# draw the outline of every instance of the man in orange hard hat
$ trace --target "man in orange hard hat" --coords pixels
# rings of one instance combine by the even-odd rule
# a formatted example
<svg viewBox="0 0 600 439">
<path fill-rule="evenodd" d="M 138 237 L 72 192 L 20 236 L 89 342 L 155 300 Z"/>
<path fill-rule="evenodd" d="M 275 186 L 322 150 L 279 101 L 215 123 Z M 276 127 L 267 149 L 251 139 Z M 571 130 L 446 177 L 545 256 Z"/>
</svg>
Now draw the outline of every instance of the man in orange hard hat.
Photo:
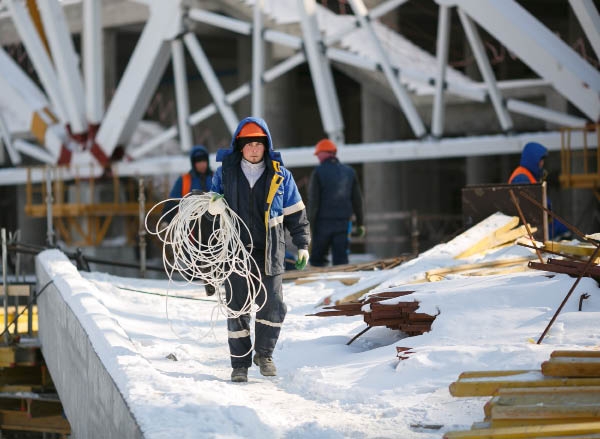
<svg viewBox="0 0 600 439">
<path fill-rule="evenodd" d="M 247 226 L 240 231 L 242 241 L 249 249 L 258 269 L 249 280 L 233 272 L 225 284 L 228 306 L 234 310 L 240 310 L 247 303 L 249 290 L 248 282 L 254 282 L 257 292 L 261 281 L 267 293 L 265 305 L 256 313 L 255 324 L 254 359 L 251 352 L 252 346 L 250 328 L 251 319 L 249 313 L 236 318 L 228 318 L 227 323 L 232 370 L 231 378 L 232 382 L 246 382 L 252 362 L 259 366 L 261 375 L 274 377 L 277 372 L 272 357 L 286 313 L 282 292 L 282 275 L 284 271 L 285 247 L 285 231 L 289 231 L 293 243 L 298 248 L 297 269 L 304 269 L 309 257 L 308 249 L 310 238 L 306 210 L 292 174 L 284 166 L 279 152 L 274 151 L 271 137 L 266 122 L 262 119 L 249 117 L 242 120 L 233 136 L 230 148 L 218 150 L 217 161 L 222 163 L 215 173 L 212 183 L 212 191 L 220 195 L 214 196 L 209 205 L 209 213 L 214 215 L 224 210 L 223 196 L 229 206 Z"/>
<path fill-rule="evenodd" d="M 337 158 L 337 147 L 330 139 L 323 139 L 317 143 L 314 154 L 318 157 L 320 163 L 312 173 L 309 184 L 308 215 L 312 230 L 311 266 L 323 266 L 327 263 L 326 256 L 331 247 L 332 265 L 348 264 L 348 237 L 352 214 L 356 216 L 357 234 L 361 238 L 365 233 L 365 228 L 363 222 L 363 202 L 360 187 L 355 171 L 350 167 L 341 163 Z"/>
</svg>

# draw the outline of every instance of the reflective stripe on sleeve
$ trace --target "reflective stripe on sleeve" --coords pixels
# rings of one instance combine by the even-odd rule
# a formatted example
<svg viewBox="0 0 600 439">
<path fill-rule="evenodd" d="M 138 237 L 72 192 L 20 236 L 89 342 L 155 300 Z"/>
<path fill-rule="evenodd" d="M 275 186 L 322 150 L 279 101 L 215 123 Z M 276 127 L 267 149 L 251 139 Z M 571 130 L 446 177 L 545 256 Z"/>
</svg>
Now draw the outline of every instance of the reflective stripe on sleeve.
<svg viewBox="0 0 600 439">
<path fill-rule="evenodd" d="M 269 227 L 273 227 L 277 225 L 278 224 L 283 223 L 284 216 L 282 215 L 277 217 L 269 219 L 269 221 L 268 223 Z"/>
<path fill-rule="evenodd" d="M 283 209 L 283 214 L 286 215 L 290 215 L 300 211 L 306 207 L 301 199 L 300 201 L 291 206 L 287 207 Z"/>
</svg>

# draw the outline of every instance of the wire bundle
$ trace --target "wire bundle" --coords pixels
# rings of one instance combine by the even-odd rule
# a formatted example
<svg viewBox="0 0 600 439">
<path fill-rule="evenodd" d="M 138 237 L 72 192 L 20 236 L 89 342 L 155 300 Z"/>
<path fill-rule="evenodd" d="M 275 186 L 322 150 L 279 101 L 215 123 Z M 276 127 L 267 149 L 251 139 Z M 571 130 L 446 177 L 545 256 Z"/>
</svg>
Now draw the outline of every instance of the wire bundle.
<svg viewBox="0 0 600 439">
<path fill-rule="evenodd" d="M 165 271 L 170 281 L 174 281 L 174 274 L 178 273 L 188 283 L 200 285 L 209 284 L 215 287 L 217 294 L 218 312 L 228 318 L 237 318 L 241 315 L 256 312 L 262 308 L 266 302 L 266 292 L 260 278 L 260 273 L 255 261 L 239 237 L 243 227 L 251 237 L 246 225 L 233 210 L 226 205 L 224 213 L 214 217 L 208 213 L 209 202 L 215 193 L 189 194 L 181 198 L 173 198 L 161 201 L 151 208 L 145 219 L 145 226 L 149 233 L 158 237 L 163 243 L 162 259 Z M 232 310 L 220 287 L 234 273 L 246 279 L 248 295 L 244 304 L 240 310 Z M 154 210 L 163 204 L 176 201 L 176 205 L 162 215 L 152 231 L 148 226 L 148 219 Z M 177 212 L 167 226 L 165 220 L 173 210 Z M 258 304 L 258 297 L 262 290 L 264 292 L 262 303 Z M 207 230 L 206 223 L 210 223 L 210 234 Z M 201 222 L 205 222 L 204 233 L 201 226 Z"/>
</svg>

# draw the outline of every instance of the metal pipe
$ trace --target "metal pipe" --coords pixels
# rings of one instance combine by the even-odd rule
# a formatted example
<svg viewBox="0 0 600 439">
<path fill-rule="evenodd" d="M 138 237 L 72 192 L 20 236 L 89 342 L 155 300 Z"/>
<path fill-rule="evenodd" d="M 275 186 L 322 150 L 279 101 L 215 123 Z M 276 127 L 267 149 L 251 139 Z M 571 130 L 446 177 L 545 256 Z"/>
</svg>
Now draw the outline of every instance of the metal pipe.
<svg viewBox="0 0 600 439">
<path fill-rule="evenodd" d="M 138 200 L 139 202 L 139 231 L 140 263 L 140 276 L 145 278 L 146 272 L 146 241 L 145 218 L 145 200 L 144 183 L 144 179 L 140 177 L 138 186 L 139 194 Z"/>
<path fill-rule="evenodd" d="M 198 40 L 194 33 L 187 33 L 183 39 L 211 95 L 216 106 L 221 114 L 231 135 L 235 132 L 239 121 L 230 104 L 226 101 L 223 89 L 211 65 Z"/>
<path fill-rule="evenodd" d="M 189 95 L 186 71 L 185 58 L 182 40 L 176 39 L 171 42 L 171 50 L 175 88 L 177 113 L 178 127 L 180 144 L 183 151 L 190 151 L 192 147 L 192 135 L 191 128 L 188 122 L 189 116 Z"/>
<path fill-rule="evenodd" d="M 477 64 L 487 86 L 490 97 L 501 126 L 503 130 L 507 131 L 513 129 L 513 122 L 504 105 L 490 64 L 485 52 L 482 41 L 472 20 L 461 8 L 458 8 L 458 13 L 466 35 L 476 60 Z"/>
<path fill-rule="evenodd" d="M 443 133 L 444 129 L 444 112 L 445 108 L 444 95 L 444 87 L 448 57 L 450 29 L 450 11 L 448 6 L 439 4 L 439 13 L 437 35 L 437 43 L 436 52 L 438 67 L 435 85 L 435 91 L 433 107 L 432 122 L 432 135 L 439 138 Z"/>
<path fill-rule="evenodd" d="M 563 126 L 572 127 L 584 127 L 587 123 L 586 119 L 574 116 L 539 106 L 523 101 L 515 99 L 508 99 L 506 103 L 507 109 L 510 111 L 553 123 Z"/>
<path fill-rule="evenodd" d="M 251 114 L 255 117 L 263 117 L 264 111 L 264 103 L 262 75 L 264 68 L 264 42 L 262 37 L 263 25 L 263 6 L 264 0 L 255 0 L 253 19 L 252 46 L 252 104 Z"/>
<path fill-rule="evenodd" d="M 250 35 L 252 31 L 252 26 L 250 23 L 240 20 L 224 16 L 223 15 L 207 11 L 200 9 L 194 8 L 189 10 L 188 18 L 207 24 L 234 32 L 239 34 Z"/>
<path fill-rule="evenodd" d="M 423 137 L 426 133 L 426 129 L 418 112 L 408 93 L 395 74 L 390 62 L 388 55 L 375 32 L 368 18 L 368 13 L 363 0 L 348 0 L 352 8 L 362 27 L 366 30 L 370 40 L 374 47 L 377 58 L 380 63 L 387 80 L 391 87 L 395 96 L 398 101 L 401 108 L 406 116 L 411 127 L 416 137 Z"/>
<path fill-rule="evenodd" d="M 558 316 L 560 312 L 564 306 L 582 278 L 593 262 L 596 258 L 600 250 L 600 245 L 597 245 L 595 250 L 591 257 L 590 257 L 582 271 L 579 274 L 576 280 L 565 297 L 548 324 L 540 337 L 537 342 L 537 344 L 541 344 L 545 336 Z"/>
<path fill-rule="evenodd" d="M 47 219 L 47 243 L 50 247 L 54 247 L 55 243 L 55 235 L 53 227 L 53 212 L 52 208 L 53 202 L 52 186 L 51 169 L 50 167 L 46 167 L 46 197 Z"/>
<path fill-rule="evenodd" d="M 4 313 L 4 341 L 7 346 L 10 340 L 9 337 L 9 331 L 7 331 L 8 325 L 8 295 L 7 272 L 7 250 L 6 233 L 6 229 L 2 228 L 0 232 L 1 233 L 2 247 L 2 275 L 3 281 Z"/>
<path fill-rule="evenodd" d="M 89 123 L 94 124 L 100 124 L 104 109 L 104 58 L 103 41 L 102 18 L 102 6 L 100 0 L 83 0 L 83 21 L 82 34 L 84 51 L 83 52 L 83 61 L 85 88 L 86 115 Z"/>
</svg>

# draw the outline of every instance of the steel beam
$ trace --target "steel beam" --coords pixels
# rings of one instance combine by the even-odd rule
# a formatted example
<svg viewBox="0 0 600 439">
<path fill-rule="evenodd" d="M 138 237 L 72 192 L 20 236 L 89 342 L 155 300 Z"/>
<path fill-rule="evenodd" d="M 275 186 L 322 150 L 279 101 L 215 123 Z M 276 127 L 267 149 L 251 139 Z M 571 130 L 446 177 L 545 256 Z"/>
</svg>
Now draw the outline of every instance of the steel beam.
<svg viewBox="0 0 600 439">
<path fill-rule="evenodd" d="M 189 18 L 199 22 L 214 26 L 240 34 L 249 36 L 252 32 L 252 25 L 247 22 L 215 13 L 196 8 L 191 8 L 188 13 Z"/>
<path fill-rule="evenodd" d="M 363 0 L 348 0 L 353 10 L 361 25 L 366 31 L 371 42 L 375 50 L 375 54 L 392 89 L 416 137 L 423 137 L 426 133 L 425 127 L 408 93 L 398 79 L 392 68 L 388 55 L 378 38 L 368 18 L 368 13 Z"/>
<path fill-rule="evenodd" d="M 314 0 L 297 0 L 298 8 L 301 18 L 301 24 L 304 41 L 305 54 L 308 61 L 317 101 L 324 130 L 331 140 L 339 144 L 344 144 L 344 137 L 343 133 L 344 127 L 341 112 L 330 65 L 322 49 L 323 44 L 316 17 L 316 5 Z"/>
<path fill-rule="evenodd" d="M 62 94 L 64 101 L 72 134 L 80 134 L 87 131 L 87 123 L 85 119 L 85 97 L 83 83 L 79 67 L 79 57 L 75 51 L 73 43 L 61 5 L 57 0 L 46 0 L 37 3 L 39 9 L 57 73 Z"/>
<path fill-rule="evenodd" d="M 52 109 L 62 122 L 67 122 L 67 115 L 57 76 L 49 56 L 43 43 L 22 1 L 18 0 L 7 0 L 5 3 L 7 6 L 16 29 L 27 51 L 28 56 L 34 67 L 42 85 L 51 103 Z"/>
<path fill-rule="evenodd" d="M 264 89 L 262 80 L 262 76 L 264 68 L 264 56 L 263 27 L 263 12 L 264 0 L 255 0 L 253 15 L 252 50 L 252 105 L 251 114 L 255 117 L 263 117 L 264 111 Z"/>
<path fill-rule="evenodd" d="M 440 4 L 457 5 L 488 32 L 519 58 L 541 77 L 550 81 L 556 90 L 581 110 L 586 116 L 595 121 L 600 119 L 600 72 L 585 60 L 550 30 L 514 0 L 435 0 Z"/>
<path fill-rule="evenodd" d="M 102 164 L 106 164 L 112 153 L 118 144 L 127 144 L 147 108 L 170 58 L 170 42 L 181 30 L 181 15 L 179 1 L 171 0 L 167 2 L 155 2 L 151 4 L 151 15 L 143 30 L 133 53 L 107 110 L 102 124 L 96 137 L 96 144 L 92 149 L 92 153 Z"/>
<path fill-rule="evenodd" d="M 375 20 L 408 1 L 409 0 L 388 0 L 374 7 L 367 13 L 369 20 Z M 325 44 L 328 46 L 332 45 L 340 41 L 344 37 L 360 28 L 360 23 L 359 19 L 354 19 L 354 21 L 341 29 L 333 35 L 325 39 Z"/>
<path fill-rule="evenodd" d="M 444 87 L 448 57 L 450 33 L 450 10 L 448 6 L 440 5 L 439 9 L 437 35 L 436 53 L 438 65 L 438 69 L 435 84 L 435 90 L 432 114 L 432 136 L 439 137 L 443 134 L 444 126 L 444 111 L 445 107 L 444 96 Z"/>
<path fill-rule="evenodd" d="M 104 60 L 101 0 L 83 0 L 83 33 L 82 33 L 83 45 L 84 74 L 86 110 L 87 120 L 90 124 L 99 125 L 102 119 L 104 111 Z"/>
<path fill-rule="evenodd" d="M 270 82 L 294 68 L 298 65 L 306 61 L 305 57 L 303 53 L 298 53 L 283 61 L 264 72 L 263 77 L 263 82 Z M 145 154 L 161 145 L 163 143 L 173 138 L 177 135 L 177 129 L 171 126 L 169 129 L 132 151 L 128 152 L 128 157 L 132 159 L 137 159 L 141 157 Z M 188 121 L 191 126 L 195 125 L 216 114 L 218 110 L 215 104 L 211 103 L 190 115 Z M 228 93 L 225 97 L 226 101 L 231 105 L 233 105 L 240 100 L 251 94 L 250 84 L 247 82 Z"/>
<path fill-rule="evenodd" d="M 36 159 L 44 163 L 52 165 L 56 164 L 55 158 L 44 149 L 38 146 L 32 144 L 22 139 L 16 139 L 13 144 L 16 151 L 28 156 Z"/>
<path fill-rule="evenodd" d="M 486 55 L 484 47 L 474 23 L 470 18 L 463 10 L 459 8 L 458 13 L 474 55 L 481 74 L 487 86 L 489 95 L 503 131 L 510 131 L 513 127 L 513 122 L 505 107 L 499 90 L 497 86 L 493 71 Z"/>
<path fill-rule="evenodd" d="M 171 44 L 173 71 L 174 76 L 176 100 L 179 138 L 181 147 L 183 151 L 190 151 L 193 144 L 191 128 L 188 122 L 189 114 L 189 95 L 184 51 L 181 39 L 174 39 Z"/>
<path fill-rule="evenodd" d="M 222 87 L 208 59 L 195 35 L 191 33 L 187 33 L 183 39 L 211 95 L 216 106 L 221 114 L 230 133 L 233 134 L 237 127 L 239 121 L 232 107 L 227 101 Z"/>
<path fill-rule="evenodd" d="M 553 123 L 560 126 L 573 127 L 584 127 L 587 121 L 583 118 L 577 117 L 539 106 L 530 103 L 515 99 L 507 99 L 507 109 L 512 112 Z"/>
<path fill-rule="evenodd" d="M 0 114 L 0 135 L 5 148 L 11 161 L 11 165 L 16 165 L 21 164 L 22 159 L 18 151 L 14 148 L 12 140 L 8 126 L 1 113 Z"/>
<path fill-rule="evenodd" d="M 568 0 L 579 21 L 597 57 L 600 58 L 600 16 L 592 0 Z"/>
</svg>

